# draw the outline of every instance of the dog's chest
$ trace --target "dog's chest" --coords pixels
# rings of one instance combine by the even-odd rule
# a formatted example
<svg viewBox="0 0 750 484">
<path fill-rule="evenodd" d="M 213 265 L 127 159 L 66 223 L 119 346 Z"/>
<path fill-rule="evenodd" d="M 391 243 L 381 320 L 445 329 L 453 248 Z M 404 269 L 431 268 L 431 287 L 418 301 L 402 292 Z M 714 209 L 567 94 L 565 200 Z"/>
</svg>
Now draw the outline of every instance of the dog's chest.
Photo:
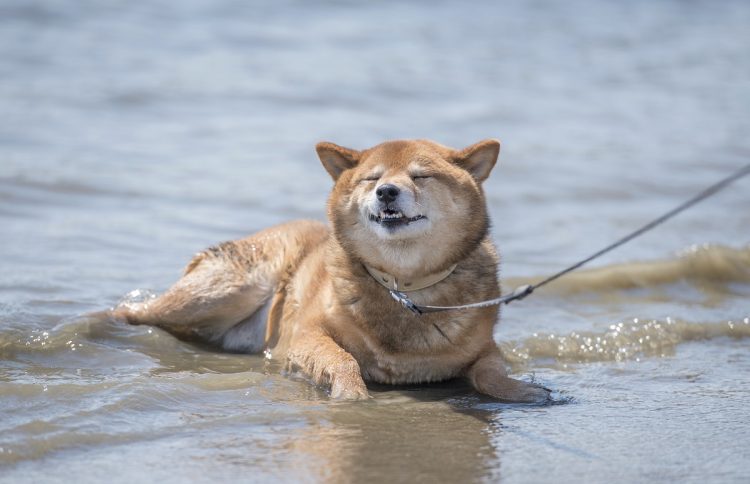
<svg viewBox="0 0 750 484">
<path fill-rule="evenodd" d="M 361 333 L 359 342 L 348 349 L 358 361 L 365 379 L 385 383 L 411 383 L 443 380 L 457 376 L 476 356 L 481 346 L 481 336 L 470 319 L 462 315 L 452 318 L 438 318 L 427 316 L 415 317 L 410 314 L 401 314 L 381 320 L 367 331 Z"/>
<path fill-rule="evenodd" d="M 404 384 L 447 380 L 459 375 L 464 365 L 449 361 L 445 359 L 439 360 L 429 357 L 419 357 L 399 355 L 378 354 L 376 358 L 360 364 L 363 377 L 366 381 L 372 381 L 389 384 Z"/>
</svg>

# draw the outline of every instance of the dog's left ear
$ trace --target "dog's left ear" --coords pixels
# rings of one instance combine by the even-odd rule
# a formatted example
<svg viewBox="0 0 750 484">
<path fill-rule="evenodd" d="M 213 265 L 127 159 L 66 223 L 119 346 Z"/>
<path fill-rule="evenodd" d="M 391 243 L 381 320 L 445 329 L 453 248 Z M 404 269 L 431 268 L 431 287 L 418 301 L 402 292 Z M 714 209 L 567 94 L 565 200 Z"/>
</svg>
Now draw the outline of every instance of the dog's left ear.
<svg viewBox="0 0 750 484">
<path fill-rule="evenodd" d="M 455 158 L 455 163 L 459 166 L 466 170 L 480 183 L 484 181 L 488 176 L 496 163 L 500 149 L 500 141 L 493 139 L 486 139 L 470 146 L 456 153 Z"/>
<path fill-rule="evenodd" d="M 357 151 L 328 142 L 321 142 L 316 145 L 317 153 L 324 167 L 336 182 L 343 171 L 352 168 L 358 164 L 361 153 Z"/>
</svg>

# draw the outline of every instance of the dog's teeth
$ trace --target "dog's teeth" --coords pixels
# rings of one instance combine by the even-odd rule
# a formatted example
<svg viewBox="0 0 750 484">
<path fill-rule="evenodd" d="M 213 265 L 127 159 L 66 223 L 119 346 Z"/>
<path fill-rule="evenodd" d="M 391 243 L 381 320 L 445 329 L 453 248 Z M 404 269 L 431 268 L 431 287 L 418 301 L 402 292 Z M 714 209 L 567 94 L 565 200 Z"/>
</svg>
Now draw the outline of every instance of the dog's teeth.
<svg viewBox="0 0 750 484">
<path fill-rule="evenodd" d="M 379 222 L 379 221 L 388 220 L 388 221 L 395 220 L 406 219 L 410 221 L 401 211 L 396 212 L 390 211 L 382 211 L 377 215 L 371 215 L 372 219 Z"/>
</svg>

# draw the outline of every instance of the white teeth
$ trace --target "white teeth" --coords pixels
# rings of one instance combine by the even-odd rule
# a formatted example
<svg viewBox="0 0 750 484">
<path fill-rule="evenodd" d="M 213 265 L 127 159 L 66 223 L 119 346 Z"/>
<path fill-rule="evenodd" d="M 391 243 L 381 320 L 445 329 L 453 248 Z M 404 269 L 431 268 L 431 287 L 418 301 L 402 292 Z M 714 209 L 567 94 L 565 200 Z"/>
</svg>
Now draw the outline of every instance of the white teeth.
<svg viewBox="0 0 750 484">
<path fill-rule="evenodd" d="M 389 213 L 381 212 L 380 214 L 380 218 L 383 219 L 395 219 L 402 218 L 403 214 L 401 212 Z"/>
</svg>

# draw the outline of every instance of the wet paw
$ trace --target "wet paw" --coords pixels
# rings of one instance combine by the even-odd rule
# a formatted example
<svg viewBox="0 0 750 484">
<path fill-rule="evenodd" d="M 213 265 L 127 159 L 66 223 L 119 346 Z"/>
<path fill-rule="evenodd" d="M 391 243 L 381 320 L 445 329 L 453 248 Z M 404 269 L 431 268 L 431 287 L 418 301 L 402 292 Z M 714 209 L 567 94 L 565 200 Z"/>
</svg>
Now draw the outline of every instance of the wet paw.
<svg viewBox="0 0 750 484">
<path fill-rule="evenodd" d="M 330 395 L 332 399 L 349 400 L 365 400 L 369 398 L 369 394 L 367 390 L 366 386 L 360 377 L 356 378 L 346 378 L 341 377 L 333 379 Z"/>
<path fill-rule="evenodd" d="M 552 401 L 550 390 L 544 387 L 534 383 L 529 383 L 504 376 L 488 371 L 477 374 L 473 385 L 480 392 L 504 402 L 522 403 L 545 404 Z"/>
<path fill-rule="evenodd" d="M 529 403 L 542 404 L 550 402 L 552 399 L 551 394 L 551 390 L 536 384 L 523 382 L 519 382 L 519 386 L 515 390 L 509 397 L 508 400 L 521 403 Z"/>
</svg>

